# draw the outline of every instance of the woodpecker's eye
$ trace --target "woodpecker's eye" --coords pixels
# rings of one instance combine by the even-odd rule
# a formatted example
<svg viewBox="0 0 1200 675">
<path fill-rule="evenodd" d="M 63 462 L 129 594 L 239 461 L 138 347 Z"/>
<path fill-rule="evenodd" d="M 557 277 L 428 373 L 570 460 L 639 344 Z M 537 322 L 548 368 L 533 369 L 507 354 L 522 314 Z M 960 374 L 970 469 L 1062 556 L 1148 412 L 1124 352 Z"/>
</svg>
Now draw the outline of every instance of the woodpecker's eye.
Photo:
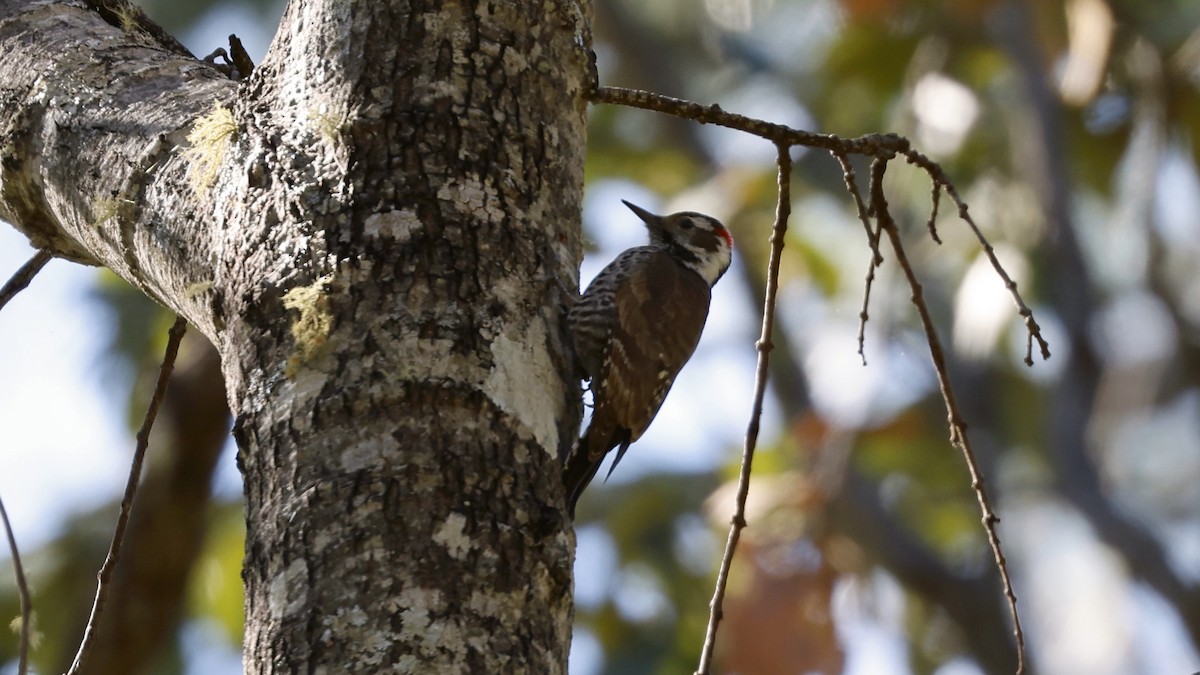
<svg viewBox="0 0 1200 675">
<path fill-rule="evenodd" d="M 692 218 L 682 218 L 680 225 L 681 229 L 688 230 L 693 228 L 694 224 Z"/>
</svg>

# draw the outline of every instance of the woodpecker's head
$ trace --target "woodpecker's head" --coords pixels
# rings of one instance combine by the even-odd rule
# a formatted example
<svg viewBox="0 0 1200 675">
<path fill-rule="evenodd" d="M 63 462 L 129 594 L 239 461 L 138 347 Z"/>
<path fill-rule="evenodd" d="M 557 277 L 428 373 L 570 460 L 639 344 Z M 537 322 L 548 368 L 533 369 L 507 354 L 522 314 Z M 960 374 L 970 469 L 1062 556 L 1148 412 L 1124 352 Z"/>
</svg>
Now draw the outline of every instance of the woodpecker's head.
<svg viewBox="0 0 1200 675">
<path fill-rule="evenodd" d="M 733 239 L 727 228 L 715 218 L 695 212 L 681 212 L 664 216 L 656 215 L 627 201 L 622 200 L 645 224 L 649 230 L 651 245 L 665 248 L 686 266 L 695 271 L 711 285 L 715 284 L 727 270 L 731 262 Z"/>
</svg>

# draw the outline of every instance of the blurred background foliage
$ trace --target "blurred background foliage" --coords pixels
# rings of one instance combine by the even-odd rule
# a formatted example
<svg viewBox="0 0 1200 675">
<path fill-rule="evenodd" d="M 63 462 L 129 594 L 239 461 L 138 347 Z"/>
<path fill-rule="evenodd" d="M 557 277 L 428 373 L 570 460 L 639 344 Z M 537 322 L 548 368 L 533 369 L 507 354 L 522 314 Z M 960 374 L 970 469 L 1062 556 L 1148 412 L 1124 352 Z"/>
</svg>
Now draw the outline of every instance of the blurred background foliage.
<svg viewBox="0 0 1200 675">
<path fill-rule="evenodd" d="M 975 241 L 943 199 L 937 246 L 926 233 L 930 185 L 925 175 L 899 164 L 889 169 L 887 191 L 951 358 L 951 376 L 999 514 L 1036 673 L 1189 673 L 1200 669 L 1200 209 L 1200 3 L 1189 0 L 595 0 L 595 44 L 602 84 L 649 89 L 808 130 L 846 135 L 897 131 L 943 165 L 1040 320 L 1055 356 L 1028 369 L 1023 327 Z M 965 466 L 947 441 L 945 414 L 907 288 L 888 255 L 873 292 L 863 366 L 855 342 L 869 253 L 837 163 L 822 153 L 796 150 L 792 219 L 785 252 L 768 412 L 717 653 L 721 673 L 998 673 L 1014 671 L 1011 629 Z M 609 482 L 592 488 L 579 505 L 575 673 L 680 674 L 694 671 L 729 513 L 746 415 L 775 186 L 771 144 L 637 110 L 592 107 L 584 224 L 595 243 L 583 279 L 641 235 L 613 203 L 625 196 L 658 211 L 699 210 L 721 217 L 734 230 L 740 258 L 717 290 L 706 339 L 652 429 Z M 209 493 L 214 466 L 233 461 L 226 439 L 228 421 L 212 356 L 193 334 L 176 380 L 178 406 L 167 405 L 143 495 L 142 524 L 128 547 L 139 571 L 125 575 L 134 635 L 113 634 L 124 660 L 102 672 L 235 673 L 241 618 L 241 513 L 235 496 Z M 115 512 L 112 504 L 78 516 L 44 545 L 25 552 L 38 596 L 39 672 L 61 671 L 73 652 Z M 167 320 L 109 276 L 98 276 L 95 298 L 117 325 L 104 365 L 131 384 L 130 427 L 138 420 L 161 349 Z M 278 2 L 186 3 L 143 1 L 146 11 L 202 56 L 238 32 L 258 60 L 282 9 Z M 15 592 L 0 585 L 0 616 L 17 616 Z M 0 660 L 13 670 L 14 636 L 0 631 Z"/>
</svg>

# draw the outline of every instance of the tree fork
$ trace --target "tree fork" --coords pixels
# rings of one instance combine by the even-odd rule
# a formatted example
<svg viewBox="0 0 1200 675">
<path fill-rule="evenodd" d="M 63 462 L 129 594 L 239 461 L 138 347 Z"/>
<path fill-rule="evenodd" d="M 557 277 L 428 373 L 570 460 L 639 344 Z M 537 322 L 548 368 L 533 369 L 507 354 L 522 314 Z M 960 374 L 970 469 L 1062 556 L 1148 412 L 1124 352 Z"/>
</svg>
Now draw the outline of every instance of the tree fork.
<svg viewBox="0 0 1200 675">
<path fill-rule="evenodd" d="M 564 297 L 575 289 L 579 258 L 589 4 L 564 0 L 549 3 L 293 1 L 264 62 L 240 85 L 129 26 L 114 26 L 86 7 L 7 1 L 0 13 L 0 43 L 7 58 L 0 66 L 0 215 L 57 257 L 106 266 L 189 320 L 220 349 L 248 498 L 246 672 L 564 672 L 570 639 L 571 539 L 563 516 L 558 453 L 576 434 L 578 411 L 566 408 L 575 388 L 562 346 Z M 214 174 L 197 182 L 198 167 Z"/>
</svg>

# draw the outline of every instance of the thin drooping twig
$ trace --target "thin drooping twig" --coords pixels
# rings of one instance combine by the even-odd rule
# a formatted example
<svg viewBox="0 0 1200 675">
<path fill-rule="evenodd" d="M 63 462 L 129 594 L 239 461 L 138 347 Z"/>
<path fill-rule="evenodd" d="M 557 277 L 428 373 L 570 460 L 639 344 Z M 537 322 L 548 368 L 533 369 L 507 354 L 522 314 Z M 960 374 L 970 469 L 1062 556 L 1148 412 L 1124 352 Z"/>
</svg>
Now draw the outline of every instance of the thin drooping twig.
<svg viewBox="0 0 1200 675">
<path fill-rule="evenodd" d="M 1007 563 L 996 528 L 999 519 L 992 508 L 975 455 L 966 432 L 966 424 L 961 417 L 949 377 L 943 350 L 923 295 L 922 287 L 908 259 L 895 223 L 890 214 L 883 189 L 883 179 L 886 168 L 886 160 L 876 159 L 873 166 L 870 190 L 872 212 L 889 239 L 897 261 L 906 276 L 912 293 L 911 298 L 923 327 L 947 412 L 951 443 L 962 452 L 971 477 L 971 484 L 983 515 L 982 522 L 998 568 L 1014 625 L 1014 633 L 1017 649 L 1017 675 L 1025 673 L 1024 650 L 1024 637 Z"/>
<path fill-rule="evenodd" d="M 742 530 L 746 527 L 745 510 L 754 455 L 756 448 L 764 402 L 773 329 L 780 263 L 791 207 L 790 186 L 792 165 L 789 145 L 777 142 L 778 158 L 778 200 L 775 220 L 771 236 L 761 335 L 755 346 L 758 352 L 753 407 L 746 434 L 738 482 L 734 512 L 724 553 L 717 576 L 704 643 L 696 675 L 709 675 L 718 627 L 723 615 L 723 603 L 732 561 Z"/>
<path fill-rule="evenodd" d="M 859 316 L 859 328 L 857 338 L 858 352 L 863 366 L 867 365 L 865 354 L 865 328 L 869 318 L 869 305 L 871 292 L 875 279 L 875 270 L 884 262 L 879 247 L 880 230 L 878 223 L 872 225 L 869 209 L 863 200 L 858 188 L 854 170 L 849 160 L 844 154 L 833 153 L 842 168 L 846 186 L 854 201 L 859 219 L 862 223 L 866 232 L 871 252 L 871 257 L 865 279 L 863 301 Z"/>
<path fill-rule="evenodd" d="M 931 210 L 930 215 L 927 221 L 927 228 L 933 241 L 940 245 L 942 241 L 939 236 L 936 227 L 936 222 L 938 214 L 942 189 L 942 184 L 936 181 L 932 181 L 931 192 Z"/>
<path fill-rule="evenodd" d="M 1051 355 L 1047 341 L 1042 336 L 1040 327 L 1034 318 L 1032 311 L 1024 302 L 1018 290 L 1016 282 L 1012 280 L 996 257 L 993 247 L 969 214 L 967 204 L 961 198 L 940 165 L 924 155 L 912 149 L 907 149 L 903 151 L 908 162 L 922 168 L 935 183 L 935 191 L 938 185 L 949 195 L 957 207 L 959 218 L 969 226 L 979 242 L 993 268 L 1003 281 L 1014 301 L 1027 329 L 1027 349 L 1024 361 L 1028 367 L 1033 365 L 1033 341 L 1037 340 L 1043 360 L 1049 359 Z"/>
<path fill-rule="evenodd" d="M 28 653 L 32 624 L 32 602 L 16 542 L 7 513 L 2 501 L 0 499 L 0 518 L 3 522 L 13 562 L 19 598 L 21 625 L 18 652 L 18 675 L 25 675 L 28 667 Z M 52 257 L 48 251 L 39 250 L 13 274 L 0 290 L 0 309 L 25 288 Z"/>
<path fill-rule="evenodd" d="M 854 177 L 854 169 L 845 155 L 835 155 L 840 163 L 842 173 L 846 179 L 846 188 L 854 199 L 854 206 L 858 211 L 858 218 L 866 229 L 866 235 L 871 251 L 871 258 L 866 268 L 866 279 L 863 285 L 863 309 L 858 310 L 858 358 L 863 360 L 863 365 L 866 365 L 866 322 L 870 320 L 871 288 L 875 288 L 875 271 L 883 262 L 883 255 L 880 251 L 880 226 L 877 221 L 873 227 L 871 223 L 871 211 L 863 201 L 863 195 L 858 190 L 858 182 Z M 875 173 L 875 166 L 871 165 L 871 172 Z"/>
<path fill-rule="evenodd" d="M 186 329 L 186 321 L 178 316 L 168 333 L 168 341 L 152 396 L 141 426 L 136 437 L 136 446 L 113 537 L 108 553 L 97 576 L 98 580 L 95 598 L 80 646 L 67 675 L 76 675 L 84 665 L 96 636 L 100 618 L 104 609 L 113 572 L 118 561 L 126 527 L 128 523 L 141 472 L 150 434 L 174 366 L 180 344 Z"/>
<path fill-rule="evenodd" d="M 864 228 L 872 254 L 872 265 L 877 266 L 883 261 L 879 248 L 879 237 L 878 228 L 873 226 L 871 222 L 868 208 L 863 199 L 857 184 L 856 173 L 847 155 L 840 152 L 831 153 L 838 162 L 842 170 L 845 185 L 855 204 L 857 214 Z"/>
<path fill-rule="evenodd" d="M 0 519 L 3 523 L 9 546 L 15 573 L 20 606 L 20 619 L 21 623 L 18 652 L 18 675 L 26 675 L 28 664 L 28 652 L 32 627 L 32 602 L 14 533 L 2 500 L 0 500 Z"/>
<path fill-rule="evenodd" d="M 866 325 L 869 319 L 869 307 L 871 292 L 876 276 L 876 269 L 881 265 L 882 257 L 873 254 L 868 266 L 868 271 L 865 277 L 862 306 L 859 315 L 859 322 L 857 338 L 857 352 L 864 367 L 868 364 L 865 354 L 865 335 Z M 874 233 L 878 234 L 877 228 Z"/>
<path fill-rule="evenodd" d="M 45 250 L 39 250 L 20 268 L 10 278 L 0 290 L 0 310 L 14 297 L 21 291 L 25 289 L 37 274 L 53 256 Z"/>
</svg>

